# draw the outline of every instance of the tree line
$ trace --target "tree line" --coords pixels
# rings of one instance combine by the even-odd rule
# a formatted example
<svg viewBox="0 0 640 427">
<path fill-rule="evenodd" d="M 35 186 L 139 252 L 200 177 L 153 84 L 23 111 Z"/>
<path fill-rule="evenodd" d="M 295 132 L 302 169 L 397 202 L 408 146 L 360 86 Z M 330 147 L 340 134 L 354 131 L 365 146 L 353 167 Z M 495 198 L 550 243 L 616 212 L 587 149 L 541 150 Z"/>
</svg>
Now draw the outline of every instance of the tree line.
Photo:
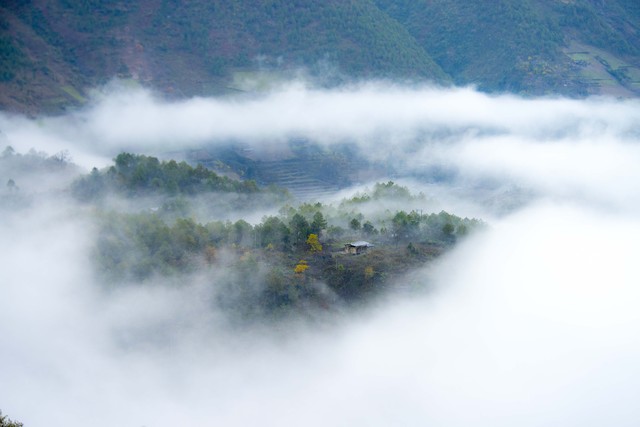
<svg viewBox="0 0 640 427">
<path fill-rule="evenodd" d="M 81 200 L 89 201 L 99 198 L 110 192 L 128 195 L 154 194 L 169 195 L 192 195 L 204 192 L 218 192 L 257 193 L 261 191 L 254 180 L 240 181 L 219 175 L 201 165 L 194 167 L 183 161 L 178 163 L 174 160 L 162 161 L 155 157 L 128 153 L 124 152 L 118 155 L 114 160 L 114 165 L 104 170 L 93 169 L 90 174 L 77 180 L 72 187 L 73 194 Z"/>
</svg>

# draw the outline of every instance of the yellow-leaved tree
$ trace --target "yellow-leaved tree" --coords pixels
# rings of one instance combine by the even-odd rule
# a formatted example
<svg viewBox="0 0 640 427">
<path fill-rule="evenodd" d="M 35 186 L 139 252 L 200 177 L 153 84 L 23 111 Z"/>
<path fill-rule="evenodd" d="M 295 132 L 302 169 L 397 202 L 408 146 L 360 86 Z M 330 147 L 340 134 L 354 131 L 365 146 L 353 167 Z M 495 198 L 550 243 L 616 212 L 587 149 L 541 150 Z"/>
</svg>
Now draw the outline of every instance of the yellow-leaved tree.
<svg viewBox="0 0 640 427">
<path fill-rule="evenodd" d="M 301 274 L 305 272 L 309 267 L 307 261 L 305 260 L 300 260 L 294 269 L 294 272 L 297 274 Z"/>
<path fill-rule="evenodd" d="M 364 269 L 364 273 L 365 279 L 369 280 L 374 277 L 375 272 L 374 268 L 372 266 L 368 266 Z"/>
<path fill-rule="evenodd" d="M 307 238 L 306 242 L 310 247 L 310 252 L 314 253 L 318 252 L 322 252 L 322 246 L 320 242 L 319 243 L 318 235 L 316 234 L 309 234 L 308 238 Z"/>
</svg>

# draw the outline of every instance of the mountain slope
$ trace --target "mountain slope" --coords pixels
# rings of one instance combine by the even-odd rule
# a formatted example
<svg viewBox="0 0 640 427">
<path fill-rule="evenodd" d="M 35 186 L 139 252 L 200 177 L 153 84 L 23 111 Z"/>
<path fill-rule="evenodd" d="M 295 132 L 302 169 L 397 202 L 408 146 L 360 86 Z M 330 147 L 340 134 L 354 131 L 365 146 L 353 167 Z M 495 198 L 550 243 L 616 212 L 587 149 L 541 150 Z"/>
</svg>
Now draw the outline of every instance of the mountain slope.
<svg viewBox="0 0 640 427">
<path fill-rule="evenodd" d="M 445 82 L 449 78 L 399 23 L 381 11 L 369 0 L 318 2 L 311 0 L 242 1 L 238 2 L 195 0 L 188 2 L 173 0 L 144 0 L 137 2 L 108 2 L 101 0 L 78 2 L 66 0 L 33 0 L 29 2 L 10 2 L 0 7 L 2 39 L 8 42 L 0 53 L 1 96 L 0 105 L 5 108 L 29 109 L 32 103 L 54 107 L 59 97 L 72 101 L 80 99 L 69 95 L 69 85 L 79 94 L 86 87 L 104 83 L 114 76 L 134 78 L 168 92 L 190 95 L 225 91 L 234 71 L 266 68 L 290 69 L 305 67 L 313 74 L 339 78 L 342 74 L 360 77 L 392 77 L 427 78 Z M 31 86 L 32 95 L 26 96 L 25 86 Z M 325 73 L 335 65 L 338 72 Z"/>
<path fill-rule="evenodd" d="M 301 69 L 319 83 L 331 85 L 353 78 L 385 78 L 473 84 L 486 91 L 507 91 L 525 95 L 558 94 L 573 96 L 600 94 L 637 97 L 640 92 L 640 6 L 637 0 L 491 0 L 325 0 L 234 0 L 141 0 L 137 2 L 94 0 L 7 0 L 0 5 L 0 109 L 30 113 L 53 112 L 84 102 L 88 89 L 104 84 L 114 77 L 129 79 L 174 96 L 211 95 L 244 88 L 237 78 L 259 72 L 282 77 L 293 76 Z"/>
<path fill-rule="evenodd" d="M 615 75 L 592 76 L 582 71 L 587 65 L 568 54 L 570 49 L 578 44 L 584 49 L 596 48 L 617 59 L 624 68 L 637 68 L 640 64 L 640 15 L 638 3 L 632 0 L 603 1 L 599 0 L 524 0 L 520 1 L 498 0 L 489 2 L 461 0 L 376 0 L 377 5 L 404 25 L 417 41 L 458 84 L 476 84 L 482 89 L 490 91 L 507 91 L 532 94 L 555 93 L 578 95 L 601 92 L 595 77 L 612 79 L 626 87 L 626 95 L 633 95 L 640 87 L 633 87 L 632 82 L 618 82 Z"/>
</svg>

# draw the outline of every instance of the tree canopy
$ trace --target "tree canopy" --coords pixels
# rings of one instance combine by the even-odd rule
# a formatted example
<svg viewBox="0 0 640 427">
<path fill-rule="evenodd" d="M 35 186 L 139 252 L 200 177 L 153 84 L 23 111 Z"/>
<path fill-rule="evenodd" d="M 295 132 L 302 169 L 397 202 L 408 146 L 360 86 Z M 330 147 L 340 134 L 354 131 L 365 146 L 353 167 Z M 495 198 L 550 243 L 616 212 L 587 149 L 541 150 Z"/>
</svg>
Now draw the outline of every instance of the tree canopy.
<svg viewBox="0 0 640 427">
<path fill-rule="evenodd" d="M 174 160 L 162 161 L 155 157 L 143 155 L 139 155 L 123 152 L 114 159 L 114 165 L 102 171 L 94 168 L 89 176 L 83 177 L 74 183 L 73 192 L 80 200 L 91 200 L 103 196 L 110 191 L 131 195 L 154 194 L 177 195 L 177 194 L 190 195 L 205 192 L 221 192 L 256 193 L 260 191 L 254 180 L 240 181 L 221 176 L 200 165 L 194 167 L 183 161 L 178 163 Z"/>
</svg>

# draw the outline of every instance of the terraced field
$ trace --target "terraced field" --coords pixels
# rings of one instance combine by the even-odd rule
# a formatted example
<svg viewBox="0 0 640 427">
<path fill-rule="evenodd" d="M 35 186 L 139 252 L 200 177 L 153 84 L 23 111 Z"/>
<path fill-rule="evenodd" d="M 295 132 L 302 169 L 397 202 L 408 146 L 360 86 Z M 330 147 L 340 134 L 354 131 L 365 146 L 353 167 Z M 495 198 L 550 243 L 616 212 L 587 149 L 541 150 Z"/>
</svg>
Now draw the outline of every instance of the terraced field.
<svg viewBox="0 0 640 427">
<path fill-rule="evenodd" d="M 259 149 L 255 150 L 246 145 L 237 144 L 223 148 L 199 149 L 186 154 L 187 161 L 193 164 L 199 163 L 221 174 L 237 179 L 252 179 L 262 186 L 273 184 L 288 189 L 293 196 L 301 200 L 316 199 L 336 192 L 357 182 L 370 180 L 383 175 L 386 171 L 371 164 L 354 153 L 343 152 L 338 149 L 326 149 L 309 142 L 292 141 L 289 148 L 283 146 L 280 150 L 272 149 L 268 153 Z"/>
<path fill-rule="evenodd" d="M 304 160 L 292 159 L 292 160 L 261 162 L 258 163 L 259 168 L 257 181 L 262 184 L 274 184 L 278 186 L 286 188 L 297 198 L 307 200 L 329 195 L 349 184 L 345 177 L 335 176 L 332 180 L 321 179 L 315 174 L 311 173 L 314 167 L 312 160 Z"/>
<path fill-rule="evenodd" d="M 634 65 L 627 62 L 623 59 L 612 54 L 588 45 L 573 43 L 565 52 L 574 62 L 579 67 L 578 77 L 586 81 L 592 88 L 591 92 L 597 94 L 620 97 L 634 97 L 640 95 L 640 67 Z"/>
</svg>

